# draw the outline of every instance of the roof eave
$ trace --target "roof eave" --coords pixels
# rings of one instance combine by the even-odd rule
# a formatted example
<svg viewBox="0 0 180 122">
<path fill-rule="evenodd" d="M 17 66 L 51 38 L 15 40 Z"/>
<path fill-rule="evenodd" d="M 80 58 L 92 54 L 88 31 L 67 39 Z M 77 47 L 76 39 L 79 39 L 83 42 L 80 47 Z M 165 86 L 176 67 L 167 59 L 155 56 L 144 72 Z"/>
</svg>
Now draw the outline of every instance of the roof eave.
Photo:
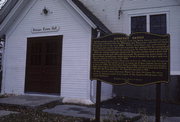
<svg viewBox="0 0 180 122">
<path fill-rule="evenodd" d="M 108 34 L 113 33 L 97 18 L 83 3 L 79 0 L 66 0 L 70 5 L 71 7 L 75 9 L 75 12 L 76 10 L 78 14 L 79 13 L 82 18 L 94 29 L 97 29 L 101 31 L 101 33 Z"/>
<path fill-rule="evenodd" d="M 65 0 L 80 14 L 80 16 L 94 29 L 98 28 L 97 27 L 84 13 L 70 0 Z"/>
<path fill-rule="evenodd" d="M 0 36 L 2 36 L 7 30 L 9 26 L 10 25 L 12 24 L 18 15 L 19 11 L 20 13 L 24 7 L 29 1 L 30 0 L 18 0 L 18 2 L 16 4 L 6 17 L 0 25 Z M 101 26 L 97 25 L 97 23 L 94 23 L 91 19 L 93 18 L 89 18 L 75 3 L 71 0 L 65 0 L 74 10 L 75 8 L 75 12 L 76 10 L 78 14 L 79 12 L 79 15 L 94 29 L 100 29 L 102 32 L 107 33 L 111 33 L 111 32 L 108 28 L 107 30 L 107 26 L 106 28 L 104 25 L 102 29 L 101 27 L 103 23 L 100 23 Z"/>
<path fill-rule="evenodd" d="M 0 25 L 0 36 L 4 35 L 8 28 L 14 21 L 18 15 L 18 13 L 22 11 L 23 7 L 30 1 L 28 0 L 18 0 L 18 1 L 12 9 L 8 14 Z"/>
</svg>

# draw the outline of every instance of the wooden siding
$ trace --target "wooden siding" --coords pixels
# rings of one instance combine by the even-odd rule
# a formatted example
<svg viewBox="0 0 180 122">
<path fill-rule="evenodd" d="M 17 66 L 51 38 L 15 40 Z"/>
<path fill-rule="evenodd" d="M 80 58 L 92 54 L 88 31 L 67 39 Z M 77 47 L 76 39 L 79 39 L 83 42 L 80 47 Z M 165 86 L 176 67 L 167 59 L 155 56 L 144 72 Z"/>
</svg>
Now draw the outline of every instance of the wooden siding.
<svg viewBox="0 0 180 122">
<path fill-rule="evenodd" d="M 91 27 L 82 19 L 80 15 L 73 10 L 65 1 L 59 0 L 53 0 L 55 1 L 47 0 L 33 0 L 22 12 L 14 22 L 13 26 L 11 26 L 6 34 L 7 36 L 5 59 L 5 65 L 4 70 L 5 70 L 3 82 L 3 89 L 4 93 L 24 94 L 25 78 L 26 57 L 26 53 L 27 37 L 37 37 L 59 35 L 63 35 L 62 57 L 61 94 L 62 97 L 70 97 L 75 98 L 90 99 L 90 84 L 89 75 L 90 55 L 91 33 Z M 31 33 L 32 27 L 41 27 L 50 26 L 52 25 L 58 25 L 60 28 L 60 30 L 56 32 L 40 33 Z M 45 7 L 51 12 L 47 15 L 43 15 L 42 10 Z"/>
</svg>

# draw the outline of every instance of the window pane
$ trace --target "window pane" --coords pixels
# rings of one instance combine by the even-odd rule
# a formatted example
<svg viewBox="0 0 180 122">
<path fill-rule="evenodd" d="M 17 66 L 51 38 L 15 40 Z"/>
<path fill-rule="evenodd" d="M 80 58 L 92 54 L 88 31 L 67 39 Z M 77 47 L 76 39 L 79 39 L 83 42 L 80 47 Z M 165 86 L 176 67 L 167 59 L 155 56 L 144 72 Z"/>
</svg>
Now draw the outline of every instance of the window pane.
<svg viewBox="0 0 180 122">
<path fill-rule="evenodd" d="M 57 65 L 58 61 L 57 63 L 58 59 L 58 43 L 56 41 L 52 40 L 51 41 L 46 43 L 46 54 L 45 61 L 45 65 Z"/>
<path fill-rule="evenodd" d="M 162 34 L 166 34 L 167 33 L 166 20 L 166 14 L 161 14 L 157 15 L 151 15 L 150 18 L 150 31 L 151 33 Z"/>
<path fill-rule="evenodd" d="M 134 17 L 131 17 L 131 33 L 138 32 L 146 32 L 146 16 L 138 16 Z"/>
<path fill-rule="evenodd" d="M 30 64 L 33 65 L 40 65 L 42 60 L 41 61 L 42 55 L 41 57 L 42 51 L 42 44 L 39 42 L 34 42 L 36 41 L 32 42 L 31 43 L 31 47 L 30 52 L 31 50 L 30 54 L 31 52 L 30 57 Z"/>
</svg>

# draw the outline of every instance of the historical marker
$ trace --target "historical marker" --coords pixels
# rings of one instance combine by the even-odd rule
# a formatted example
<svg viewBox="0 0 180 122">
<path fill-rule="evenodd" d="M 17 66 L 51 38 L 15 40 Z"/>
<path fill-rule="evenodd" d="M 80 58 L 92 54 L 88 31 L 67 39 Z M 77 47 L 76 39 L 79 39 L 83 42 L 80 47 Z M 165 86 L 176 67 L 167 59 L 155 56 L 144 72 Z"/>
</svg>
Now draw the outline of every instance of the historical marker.
<svg viewBox="0 0 180 122">
<path fill-rule="evenodd" d="M 122 34 L 116 34 L 110 35 L 92 40 L 91 66 L 91 80 L 98 80 L 106 82 L 113 84 L 122 84 L 126 83 L 134 85 L 142 85 L 156 83 L 164 82 L 168 82 L 170 71 L 170 39 L 169 35 L 160 35 L 148 33 L 134 33 L 129 36 Z"/>
</svg>

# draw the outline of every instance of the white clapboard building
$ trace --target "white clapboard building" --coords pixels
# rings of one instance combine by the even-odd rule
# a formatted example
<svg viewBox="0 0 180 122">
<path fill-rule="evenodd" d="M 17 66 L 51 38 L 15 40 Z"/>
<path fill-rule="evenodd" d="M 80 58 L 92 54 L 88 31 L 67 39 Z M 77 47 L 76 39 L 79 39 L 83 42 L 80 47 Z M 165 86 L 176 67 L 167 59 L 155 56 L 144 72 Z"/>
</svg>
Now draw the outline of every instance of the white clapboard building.
<svg viewBox="0 0 180 122">
<path fill-rule="evenodd" d="M 91 43 L 91 39 L 101 34 L 110 33 L 112 32 L 89 11 L 81 2 L 74 0 L 8 0 L 7 2 L 0 11 L 0 34 L 1 40 L 5 42 L 3 57 L 3 69 L 1 85 L 1 93 L 23 95 L 46 95 L 63 97 L 65 102 L 72 102 L 88 104 L 92 104 L 95 99 L 95 81 L 90 81 L 90 63 Z M 108 85 L 104 85 L 104 91 L 109 91 L 103 95 L 103 99 L 107 99 L 111 97 L 112 93 L 112 86 Z"/>
<path fill-rule="evenodd" d="M 180 54 L 179 56 L 180 48 L 180 0 L 8 0 L 6 4 L 0 9 L 0 37 L 4 44 L 2 59 L 2 70 L 1 93 L 4 94 L 31 95 L 43 95 L 64 97 L 64 102 L 71 102 L 89 104 L 94 103 L 96 94 L 95 93 L 96 82 L 90 80 L 91 39 L 100 36 L 106 35 L 112 33 L 124 33 L 129 34 L 135 32 L 149 32 L 161 34 L 169 33 L 171 37 L 170 46 L 171 79 L 169 84 L 163 84 L 162 91 L 162 96 L 164 100 L 171 101 L 180 101 L 179 92 L 180 94 Z M 114 96 L 122 96 L 147 99 L 154 99 L 155 89 L 155 85 L 150 85 L 141 87 L 137 87 L 128 85 L 118 86 L 114 86 L 103 83 L 102 90 L 102 98 L 103 100 L 111 98 Z"/>
</svg>

